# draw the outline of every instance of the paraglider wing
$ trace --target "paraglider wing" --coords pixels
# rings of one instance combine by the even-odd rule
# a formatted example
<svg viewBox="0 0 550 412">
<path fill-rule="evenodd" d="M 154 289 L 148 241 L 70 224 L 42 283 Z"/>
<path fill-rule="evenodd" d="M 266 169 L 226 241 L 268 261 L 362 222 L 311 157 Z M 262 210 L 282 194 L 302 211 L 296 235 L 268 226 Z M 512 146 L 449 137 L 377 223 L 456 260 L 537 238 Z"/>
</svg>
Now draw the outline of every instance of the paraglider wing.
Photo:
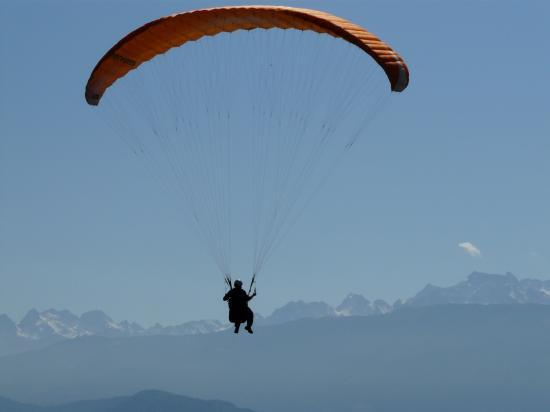
<svg viewBox="0 0 550 412">
<path fill-rule="evenodd" d="M 105 91 L 118 79 L 148 60 L 173 48 L 206 36 L 214 36 L 221 33 L 239 30 L 268 29 L 272 28 L 306 30 L 327 34 L 344 40 L 355 45 L 366 52 L 382 67 L 388 78 L 392 91 L 401 92 L 407 87 L 409 79 L 408 69 L 402 58 L 388 45 L 372 34 L 361 27 L 346 20 L 324 12 L 299 8 L 268 6 L 238 6 L 206 9 L 176 14 L 153 21 L 135 30 L 121 40 L 107 52 L 95 67 L 87 83 L 85 97 L 89 105 L 98 105 Z"/>
<path fill-rule="evenodd" d="M 299 8 L 267 6 L 241 6 L 205 9 L 175 14 L 152 21 L 133 31 L 118 42 L 100 59 L 87 82 L 85 97 L 113 130 L 164 187 L 173 191 L 178 205 L 188 211 L 180 216 L 188 216 L 230 289 L 235 256 L 242 274 L 242 261 L 250 259 L 253 278 L 249 290 L 254 286 L 256 277 L 343 156 L 365 132 L 370 122 L 392 96 L 408 87 L 409 75 L 405 62 L 392 48 L 364 28 L 325 12 Z M 237 254 L 233 252 L 232 244 L 238 245 Z"/>
</svg>

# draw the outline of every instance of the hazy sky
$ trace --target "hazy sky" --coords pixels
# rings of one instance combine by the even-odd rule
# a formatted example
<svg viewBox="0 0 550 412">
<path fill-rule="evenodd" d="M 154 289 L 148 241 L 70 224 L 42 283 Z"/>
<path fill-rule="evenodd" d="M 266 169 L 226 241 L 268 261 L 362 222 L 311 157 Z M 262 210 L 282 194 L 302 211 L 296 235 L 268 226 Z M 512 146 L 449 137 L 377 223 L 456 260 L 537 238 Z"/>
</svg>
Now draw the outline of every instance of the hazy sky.
<svg viewBox="0 0 550 412">
<path fill-rule="evenodd" d="M 546 1 L 365 1 L 285 1 L 281 4 L 323 9 L 361 24 L 391 44 L 407 60 L 411 73 L 411 85 L 372 123 L 368 138 L 362 139 L 335 173 L 267 265 L 260 281 L 255 309 L 265 314 L 292 299 L 323 300 L 335 305 L 350 291 L 390 301 L 412 295 L 427 283 L 445 286 L 461 280 L 471 271 L 512 272 L 521 277 L 550 278 L 550 85 L 549 81 L 550 3 Z M 18 320 L 28 309 L 65 308 L 79 314 L 87 310 L 101 308 L 116 319 L 170 323 L 203 318 L 225 318 L 225 306 L 219 299 L 224 290 L 219 274 L 202 246 L 185 226 L 177 208 L 124 147 L 100 122 L 83 98 L 84 85 L 95 63 L 117 40 L 137 26 L 171 12 L 225 4 L 246 4 L 239 1 L 44 1 L 0 0 L 1 80 L 0 135 L 0 310 Z"/>
</svg>

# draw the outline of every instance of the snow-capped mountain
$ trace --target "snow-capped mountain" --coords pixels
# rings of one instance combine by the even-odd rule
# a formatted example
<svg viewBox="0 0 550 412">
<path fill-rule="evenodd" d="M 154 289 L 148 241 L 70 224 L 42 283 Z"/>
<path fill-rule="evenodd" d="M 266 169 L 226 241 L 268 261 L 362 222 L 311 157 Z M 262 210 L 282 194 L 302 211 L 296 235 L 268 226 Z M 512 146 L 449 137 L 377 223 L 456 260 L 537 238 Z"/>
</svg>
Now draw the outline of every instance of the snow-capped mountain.
<svg viewBox="0 0 550 412">
<path fill-rule="evenodd" d="M 101 311 L 92 311 L 84 313 L 79 317 L 66 310 L 59 311 L 54 309 L 50 309 L 40 312 L 35 309 L 31 309 L 16 327 L 17 335 L 23 338 L 35 340 L 41 340 L 55 337 L 71 339 L 82 336 L 91 335 L 96 335 L 109 337 L 120 336 L 130 336 L 142 333 L 145 330 L 140 326 L 134 323 L 124 322 L 117 323 Z"/>
<path fill-rule="evenodd" d="M 440 287 L 428 285 L 413 297 L 406 300 L 400 300 L 391 305 L 382 300 L 371 301 L 359 294 L 351 293 L 335 308 L 324 302 L 310 302 L 298 301 L 290 302 L 275 311 L 265 318 L 256 313 L 256 324 L 263 325 L 279 324 L 301 319 L 346 316 L 365 316 L 385 314 L 399 308 L 410 306 L 425 306 L 443 304 L 518 304 L 523 303 L 550 304 L 550 280 L 519 279 L 510 273 L 503 275 L 474 272 L 466 280 L 449 287 Z M 115 321 L 103 312 L 98 310 L 87 312 L 79 317 L 66 310 L 50 309 L 40 312 L 32 308 L 18 324 L 5 315 L 0 315 L 0 356 L 42 347 L 62 340 L 91 335 L 107 337 L 126 337 L 150 335 L 191 335 L 212 333 L 222 331 L 228 328 L 228 323 L 216 320 L 208 320 L 192 321 L 177 325 L 164 326 L 159 324 L 146 328 L 134 322 L 122 321 Z"/>
<path fill-rule="evenodd" d="M 96 310 L 84 313 L 80 318 L 80 324 L 85 334 L 96 335 L 108 337 L 125 336 L 134 336 L 144 334 L 145 330 L 142 326 L 134 322 L 123 321 L 118 323 L 114 321 L 102 311 Z"/>
<path fill-rule="evenodd" d="M 550 304 L 550 280 L 545 281 L 529 279 L 520 280 L 510 272 L 503 275 L 472 272 L 466 280 L 449 287 L 439 287 L 432 285 L 428 285 L 413 297 L 401 303 L 402 305 L 419 306 L 442 304 L 504 304 L 523 303 Z"/>
<path fill-rule="evenodd" d="M 324 317 L 337 316 L 336 310 L 326 303 L 324 302 L 314 302 L 294 301 L 288 303 L 282 307 L 277 309 L 269 316 L 262 320 L 261 324 L 278 324 L 305 318 L 320 318 Z"/>
<path fill-rule="evenodd" d="M 67 310 L 59 311 L 52 309 L 47 310 L 39 313 L 36 309 L 31 309 L 17 326 L 17 332 L 19 336 L 35 340 L 49 338 L 57 336 L 67 338 L 74 338 L 83 334 L 79 324 L 79 318 Z"/>
<path fill-rule="evenodd" d="M 449 287 L 439 287 L 432 285 L 428 285 L 413 297 L 404 301 L 399 300 L 393 306 L 382 300 L 370 301 L 360 294 L 350 293 L 336 309 L 323 302 L 291 302 L 280 308 L 275 310 L 272 315 L 265 318 L 261 324 L 276 324 L 306 318 L 315 318 L 341 316 L 366 316 L 384 314 L 404 306 L 422 306 L 444 304 L 520 304 L 524 303 L 543 304 L 550 304 L 550 280 L 545 281 L 532 279 L 526 279 L 520 280 L 510 272 L 503 275 L 474 272 L 466 280 Z"/>
<path fill-rule="evenodd" d="M 315 302 L 293 301 L 276 310 L 269 316 L 259 321 L 259 324 L 266 325 L 279 324 L 301 319 L 346 316 L 367 316 L 387 313 L 392 310 L 392 306 L 382 300 L 376 300 L 372 302 L 360 294 L 350 293 L 346 297 L 342 303 L 335 308 L 324 302 Z"/>
<path fill-rule="evenodd" d="M 391 311 L 393 307 L 383 300 L 375 300 L 373 303 L 360 294 L 350 293 L 339 306 L 336 307 L 336 314 L 339 316 L 367 316 L 387 313 Z"/>
<path fill-rule="evenodd" d="M 134 322 L 123 321 L 119 322 L 115 321 L 103 312 L 98 310 L 86 312 L 79 317 L 66 310 L 49 309 L 41 312 L 32 308 L 21 321 L 17 324 L 6 315 L 0 315 L 0 356 L 38 348 L 67 339 L 72 339 L 90 335 L 106 337 L 126 337 L 150 335 L 187 335 L 211 333 L 223 330 L 228 326 L 217 320 L 208 320 L 187 322 L 180 325 L 164 326 L 158 324 L 147 329 Z"/>
</svg>

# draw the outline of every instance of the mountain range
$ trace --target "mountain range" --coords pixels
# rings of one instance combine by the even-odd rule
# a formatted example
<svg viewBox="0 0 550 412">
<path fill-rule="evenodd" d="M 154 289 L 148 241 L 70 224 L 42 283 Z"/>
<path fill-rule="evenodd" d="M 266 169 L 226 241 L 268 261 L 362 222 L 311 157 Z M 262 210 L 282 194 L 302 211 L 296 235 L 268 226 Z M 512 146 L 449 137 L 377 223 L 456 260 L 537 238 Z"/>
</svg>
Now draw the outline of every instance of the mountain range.
<svg viewBox="0 0 550 412">
<path fill-rule="evenodd" d="M 164 326 L 157 324 L 147 329 L 136 323 L 127 321 L 117 322 L 101 311 L 97 310 L 84 313 L 80 317 L 67 310 L 50 309 L 40 312 L 32 308 L 21 321 L 17 324 L 6 315 L 0 315 L 0 356 L 39 348 L 68 339 L 86 336 L 121 337 L 159 335 L 188 335 L 210 333 L 220 331 L 228 327 L 220 321 L 212 320 L 193 321 L 173 326 Z"/>
<path fill-rule="evenodd" d="M 510 273 L 502 275 L 477 272 L 472 272 L 466 280 L 449 287 L 427 286 L 411 298 L 397 301 L 392 305 L 382 300 L 370 301 L 360 294 L 350 293 L 339 306 L 333 307 L 324 302 L 312 302 L 296 301 L 288 303 L 265 318 L 258 314 L 256 325 L 275 325 L 300 319 L 347 316 L 366 316 L 384 314 L 402 307 L 426 306 L 444 304 L 501 304 L 524 303 L 550 304 L 550 280 L 520 279 Z M 177 325 L 165 326 L 159 324 L 146 328 L 134 322 L 123 321 L 118 323 L 100 310 L 91 311 L 78 316 L 67 310 L 50 309 L 40 312 L 32 308 L 20 322 L 16 323 L 6 315 L 0 315 L 0 356 L 21 352 L 42 347 L 68 339 L 87 336 L 122 337 L 164 335 L 183 336 L 219 332 L 228 328 L 228 324 L 217 320 L 201 320 L 188 322 Z"/>
<path fill-rule="evenodd" d="M 520 280 L 510 272 L 503 275 L 474 272 L 469 275 L 467 279 L 451 287 L 439 287 L 429 284 L 413 297 L 403 302 L 397 302 L 397 307 L 402 304 L 410 306 L 421 306 L 452 303 L 457 304 L 510 304 L 519 303 L 550 304 L 550 280 L 524 279 Z"/>
<path fill-rule="evenodd" d="M 293 301 L 275 310 L 271 315 L 264 318 L 258 314 L 256 324 L 261 326 L 281 324 L 299 319 L 350 316 L 365 316 L 385 314 L 400 308 L 446 304 L 523 304 L 527 303 L 550 304 L 550 280 L 519 279 L 509 272 L 504 275 L 472 272 L 466 280 L 449 287 L 440 287 L 428 285 L 414 296 L 405 300 L 399 300 L 392 305 L 382 300 L 371 301 L 359 294 L 349 294 L 340 305 L 333 307 L 324 302 Z M 187 322 L 179 325 L 165 326 L 159 324 L 146 328 L 134 322 L 123 321 L 118 323 L 101 311 L 97 310 L 84 313 L 80 317 L 66 310 L 49 309 L 41 312 L 33 309 L 17 324 L 6 315 L 0 315 L 0 356 L 39 348 L 68 339 L 87 336 L 122 337 L 165 335 L 178 336 L 204 334 L 222 331 L 229 327 L 226 323 L 216 320 L 203 320 Z"/>
<path fill-rule="evenodd" d="M 53 406 L 43 406 L 43 407 L 15 402 L 6 398 L 0 397 L 0 411 L 5 412 L 149 412 L 153 411 L 164 412 L 254 412 L 249 409 L 245 409 L 239 408 L 227 402 L 219 401 L 205 401 L 172 394 L 162 391 L 149 390 L 142 391 L 132 396 L 124 396 L 106 399 L 72 402 L 72 403 Z"/>
<path fill-rule="evenodd" d="M 124 337 L 166 335 L 179 336 L 204 334 L 222 331 L 228 328 L 229 324 L 216 320 L 207 320 L 191 321 L 178 325 L 164 326 L 160 324 L 145 328 L 134 322 L 123 321 L 118 323 L 101 311 L 97 310 L 84 313 L 79 317 L 67 310 L 48 309 L 40 312 L 32 308 L 21 321 L 17 324 L 6 315 L 0 315 L 0 356 L 22 352 L 47 346 L 64 340 L 87 336 Z M 291 302 L 276 310 L 269 316 L 264 318 L 257 313 L 256 320 L 256 325 L 273 325 L 305 318 L 313 318 L 343 316 L 363 316 L 386 313 L 390 311 L 392 306 L 381 300 L 371 302 L 361 295 L 355 294 L 349 294 L 340 305 L 335 308 L 323 302 L 307 302 L 301 301 Z"/>
<path fill-rule="evenodd" d="M 78 316 L 66 310 L 31 311 L 17 324 L 4 314 L 0 316 L 0 376 L 0 394 L 25 403 L 0 398 L 0 412 L 11 412 L 182 411 L 227 412 L 245 411 L 225 402 L 207 402 L 172 394 L 190 394 L 193 398 L 222 399 L 263 412 L 334 412 L 376 411 L 449 412 L 515 412 L 521 410 L 536 412 L 550 410 L 550 357 L 550 281 L 520 279 L 509 273 L 502 275 L 473 272 L 463 281 L 448 287 L 428 285 L 411 298 L 390 304 L 381 300 L 371 301 L 359 294 L 350 294 L 335 308 L 324 302 L 290 302 L 264 318 L 258 316 L 258 329 L 253 338 L 232 334 L 225 323 L 215 320 L 190 322 L 172 326 L 157 325 L 147 328 L 128 321 L 116 322 L 101 311 L 91 311 Z M 168 392 L 152 391 L 148 388 L 157 388 Z M 119 396 L 128 393 L 138 393 L 133 396 Z"/>
<path fill-rule="evenodd" d="M 233 334 L 230 330 L 217 333 L 182 336 L 161 335 L 111 338 L 88 336 L 71 339 L 40 349 L 0 358 L 0 394 L 17 401 L 41 405 L 63 404 L 80 400 L 111 398 L 152 388 L 202 399 L 222 399 L 259 412 L 512 412 L 547 412 L 550 408 L 550 305 L 531 304 L 487 305 L 470 304 L 466 305 L 405 306 L 383 315 L 326 317 L 315 319 L 305 319 L 257 328 L 254 335 Z M 165 411 L 159 407 L 147 410 Z"/>
</svg>

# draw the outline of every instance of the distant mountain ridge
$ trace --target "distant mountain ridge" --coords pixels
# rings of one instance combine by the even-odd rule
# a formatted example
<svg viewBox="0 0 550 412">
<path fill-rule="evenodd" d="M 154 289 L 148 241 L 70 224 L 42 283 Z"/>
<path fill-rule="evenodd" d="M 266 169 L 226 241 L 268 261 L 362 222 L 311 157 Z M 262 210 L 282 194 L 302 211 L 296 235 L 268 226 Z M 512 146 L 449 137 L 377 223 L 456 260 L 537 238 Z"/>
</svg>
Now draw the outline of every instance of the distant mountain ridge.
<svg viewBox="0 0 550 412">
<path fill-rule="evenodd" d="M 137 323 L 125 321 L 117 322 L 101 311 L 97 310 L 84 313 L 79 317 L 67 310 L 50 309 L 40 312 L 32 308 L 18 324 L 5 315 L 0 315 L 0 356 L 35 349 L 65 340 L 88 336 L 115 337 L 129 337 L 163 335 L 180 336 L 212 333 L 222 331 L 228 328 L 229 324 L 216 320 L 207 320 L 191 321 L 178 325 L 164 326 L 158 323 L 148 328 L 143 327 Z M 258 314 L 255 322 L 259 325 L 273 325 L 306 318 L 315 318 L 345 316 L 363 316 L 386 313 L 391 311 L 392 306 L 381 300 L 371 302 L 361 295 L 355 294 L 349 294 L 340 305 L 335 308 L 323 302 L 311 302 L 297 301 L 291 302 L 276 310 L 269 316 L 265 318 Z"/>
<path fill-rule="evenodd" d="M 40 312 L 33 308 L 24 317 L 18 324 L 5 315 L 0 315 L 0 356 L 36 349 L 65 340 L 87 336 L 122 337 L 161 335 L 190 335 L 216 332 L 226 329 L 228 325 L 216 320 L 191 321 L 179 325 L 165 326 L 157 324 L 149 328 L 145 328 L 134 322 L 123 321 L 117 322 L 101 311 L 97 310 L 86 312 L 79 317 L 67 310 L 48 309 Z"/>
<path fill-rule="evenodd" d="M 151 411 L 174 412 L 254 412 L 249 409 L 245 409 L 239 408 L 230 403 L 216 400 L 212 401 L 207 401 L 176 395 L 164 391 L 149 390 L 142 391 L 132 396 L 128 396 L 97 400 L 81 401 L 56 406 L 42 407 L 20 403 L 4 398 L 0 397 L 0 411 L 5 412 L 147 412 Z"/>
<path fill-rule="evenodd" d="M 472 272 L 466 280 L 448 287 L 428 285 L 414 296 L 405 300 L 399 300 L 392 305 L 382 300 L 370 301 L 360 294 L 350 293 L 339 306 L 333 307 L 323 301 L 315 302 L 293 301 L 275 310 L 270 316 L 263 317 L 257 313 L 257 325 L 274 325 L 309 318 L 381 315 L 403 307 L 426 306 L 444 304 L 522 304 L 527 303 L 550 304 L 550 280 L 520 279 L 508 272 L 504 275 Z M 5 315 L 0 315 L 0 356 L 38 348 L 67 339 L 72 339 L 85 336 L 124 337 L 163 335 L 181 336 L 219 332 L 228 328 L 228 324 L 217 320 L 207 320 L 191 321 L 178 325 L 164 326 L 160 324 L 145 328 L 134 322 L 123 321 L 116 322 L 103 312 L 98 310 L 86 312 L 79 317 L 69 311 L 51 309 L 40 312 L 33 309 L 17 324 Z"/>
<path fill-rule="evenodd" d="M 360 294 L 350 293 L 345 298 L 342 303 L 335 308 L 324 302 L 315 302 L 293 301 L 277 309 L 269 316 L 258 321 L 259 325 L 269 325 L 280 324 L 301 319 L 349 316 L 365 316 L 385 314 L 392 310 L 392 306 L 383 300 L 370 301 Z"/>
<path fill-rule="evenodd" d="M 42 412 L 45 410 L 37 406 L 25 404 L 17 402 L 11 400 L 0 396 L 0 411 L 5 412 Z"/>
<path fill-rule="evenodd" d="M 234 335 L 231 331 L 191 336 L 142 336 L 130 338 L 109 338 L 90 336 L 68 340 L 42 349 L 0 358 L 0 395 L 23 402 L 51 405 L 87 399 L 109 398 L 154 387 L 173 393 L 187 393 L 202 399 L 222 399 L 263 412 L 401 412 L 548 412 L 550 405 L 550 356 L 550 305 L 521 304 L 497 305 L 470 304 L 406 307 L 381 316 L 345 316 L 303 320 L 258 328 L 254 336 Z M 81 412 L 74 408 L 58 412 Z M 160 408 L 145 411 L 165 411 Z M 131 412 L 144 412 L 136 408 Z"/>
<path fill-rule="evenodd" d="M 478 272 L 472 272 L 466 280 L 449 287 L 440 287 L 428 285 L 413 297 L 403 302 L 399 302 L 397 306 L 403 305 L 414 306 L 421 306 L 441 304 L 523 304 L 527 303 L 542 304 L 550 304 L 550 280 L 545 281 L 532 279 L 526 279 L 520 280 L 510 272 L 503 275 Z"/>
<path fill-rule="evenodd" d="M 86 312 L 79 317 L 66 310 L 59 311 L 55 309 L 50 309 L 40 312 L 32 308 L 15 328 L 16 333 L 19 337 L 35 340 L 46 339 L 50 337 L 57 337 L 70 339 L 78 337 L 93 335 L 108 337 L 116 337 L 150 335 L 165 334 L 191 335 L 201 333 L 208 333 L 223 330 L 225 326 L 220 322 L 215 320 L 193 321 L 173 326 L 164 326 L 157 324 L 147 329 L 136 323 L 127 321 L 117 322 L 112 319 L 103 312 L 98 310 Z M 9 329 L 13 332 L 13 325 L 10 324 Z"/>
</svg>

